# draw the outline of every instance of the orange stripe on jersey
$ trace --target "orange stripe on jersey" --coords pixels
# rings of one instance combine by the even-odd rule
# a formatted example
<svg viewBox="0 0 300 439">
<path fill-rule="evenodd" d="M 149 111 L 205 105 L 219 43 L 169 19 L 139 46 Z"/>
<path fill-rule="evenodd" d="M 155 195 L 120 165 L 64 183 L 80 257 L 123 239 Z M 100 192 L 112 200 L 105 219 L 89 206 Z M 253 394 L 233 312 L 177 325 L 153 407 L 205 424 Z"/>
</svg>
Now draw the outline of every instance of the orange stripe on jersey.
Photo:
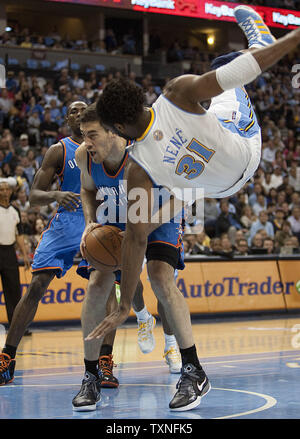
<svg viewBox="0 0 300 439">
<path fill-rule="evenodd" d="M 64 270 L 60 267 L 40 267 L 42 268 L 31 269 L 31 272 L 34 272 L 44 270 L 51 270 L 58 269 L 62 271 Z"/>
<path fill-rule="evenodd" d="M 117 178 L 121 171 L 125 165 L 127 161 L 129 155 L 128 154 L 127 152 L 126 155 L 121 166 L 115 175 L 111 175 L 107 173 L 103 164 L 102 162 L 102 167 L 104 172 L 109 178 L 113 178 L 113 179 Z"/>
<path fill-rule="evenodd" d="M 58 175 L 57 173 L 58 177 L 62 177 L 65 167 L 66 155 L 66 146 L 63 140 L 61 139 L 60 141 L 63 146 L 63 155 L 64 153 L 63 166 L 61 171 Z"/>
</svg>

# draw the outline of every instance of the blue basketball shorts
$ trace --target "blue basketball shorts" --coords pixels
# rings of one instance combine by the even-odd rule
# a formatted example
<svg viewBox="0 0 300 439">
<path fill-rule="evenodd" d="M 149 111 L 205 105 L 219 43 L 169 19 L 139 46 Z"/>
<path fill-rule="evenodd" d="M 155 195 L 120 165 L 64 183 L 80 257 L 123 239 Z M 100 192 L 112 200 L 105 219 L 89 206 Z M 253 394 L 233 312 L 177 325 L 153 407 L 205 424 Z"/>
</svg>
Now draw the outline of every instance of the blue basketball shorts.
<svg viewBox="0 0 300 439">
<path fill-rule="evenodd" d="M 44 270 L 54 270 L 57 277 L 60 278 L 72 267 L 74 257 L 80 249 L 80 245 L 81 237 L 85 227 L 85 222 L 83 212 L 81 211 L 72 212 L 64 211 L 60 213 L 56 213 L 50 221 L 42 233 L 39 243 L 35 251 L 32 267 L 32 272 L 35 273 Z"/>
</svg>

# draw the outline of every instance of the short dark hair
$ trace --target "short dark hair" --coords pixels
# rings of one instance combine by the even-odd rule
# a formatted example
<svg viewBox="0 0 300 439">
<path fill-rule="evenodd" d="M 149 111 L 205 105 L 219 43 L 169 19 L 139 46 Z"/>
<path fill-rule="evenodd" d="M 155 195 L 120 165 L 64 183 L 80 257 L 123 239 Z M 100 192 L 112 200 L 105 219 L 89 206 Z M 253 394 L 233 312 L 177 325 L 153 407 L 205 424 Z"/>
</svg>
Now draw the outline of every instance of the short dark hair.
<svg viewBox="0 0 300 439">
<path fill-rule="evenodd" d="M 87 106 L 87 108 L 83 111 L 81 115 L 80 120 L 82 123 L 95 122 L 99 121 L 99 120 L 96 109 L 96 103 L 92 103 L 91 105 Z"/>
<path fill-rule="evenodd" d="M 144 101 L 144 96 L 142 88 L 135 84 L 133 81 L 126 78 L 121 78 L 117 79 L 113 79 L 107 84 L 99 98 L 96 107 L 98 116 L 103 123 L 111 126 L 116 123 L 127 124 L 132 124 L 136 123 L 139 114 L 143 111 Z"/>
</svg>

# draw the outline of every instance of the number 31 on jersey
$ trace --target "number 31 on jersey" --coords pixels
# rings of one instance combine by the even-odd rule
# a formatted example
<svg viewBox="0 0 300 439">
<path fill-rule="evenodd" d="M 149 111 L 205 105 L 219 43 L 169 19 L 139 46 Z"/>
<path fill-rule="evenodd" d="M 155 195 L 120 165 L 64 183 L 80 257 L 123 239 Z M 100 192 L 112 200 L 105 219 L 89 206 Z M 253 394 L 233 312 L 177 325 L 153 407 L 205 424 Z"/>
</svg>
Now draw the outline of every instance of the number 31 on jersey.
<svg viewBox="0 0 300 439">
<path fill-rule="evenodd" d="M 197 160 L 189 154 L 183 156 L 179 161 L 176 168 L 175 173 L 180 176 L 184 174 L 185 178 L 190 180 L 198 177 L 203 171 L 205 167 L 205 163 L 208 163 L 212 157 L 214 155 L 215 151 L 206 147 L 194 138 L 192 140 L 186 148 L 189 151 L 194 153 L 203 160 Z"/>
</svg>

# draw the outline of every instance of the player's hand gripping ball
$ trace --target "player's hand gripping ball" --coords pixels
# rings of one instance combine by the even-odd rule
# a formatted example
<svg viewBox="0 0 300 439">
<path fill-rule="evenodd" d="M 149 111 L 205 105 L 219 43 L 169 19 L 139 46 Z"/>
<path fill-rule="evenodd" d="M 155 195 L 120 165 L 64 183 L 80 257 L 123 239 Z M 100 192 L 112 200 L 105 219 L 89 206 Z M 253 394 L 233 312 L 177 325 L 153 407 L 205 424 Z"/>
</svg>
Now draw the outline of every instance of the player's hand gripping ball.
<svg viewBox="0 0 300 439">
<path fill-rule="evenodd" d="M 99 224 L 99 225 L 91 230 L 85 237 L 85 255 L 89 263 L 96 269 L 100 271 L 111 272 L 121 269 L 121 246 L 123 237 L 120 229 L 114 226 L 106 225 L 103 226 Z"/>
</svg>

